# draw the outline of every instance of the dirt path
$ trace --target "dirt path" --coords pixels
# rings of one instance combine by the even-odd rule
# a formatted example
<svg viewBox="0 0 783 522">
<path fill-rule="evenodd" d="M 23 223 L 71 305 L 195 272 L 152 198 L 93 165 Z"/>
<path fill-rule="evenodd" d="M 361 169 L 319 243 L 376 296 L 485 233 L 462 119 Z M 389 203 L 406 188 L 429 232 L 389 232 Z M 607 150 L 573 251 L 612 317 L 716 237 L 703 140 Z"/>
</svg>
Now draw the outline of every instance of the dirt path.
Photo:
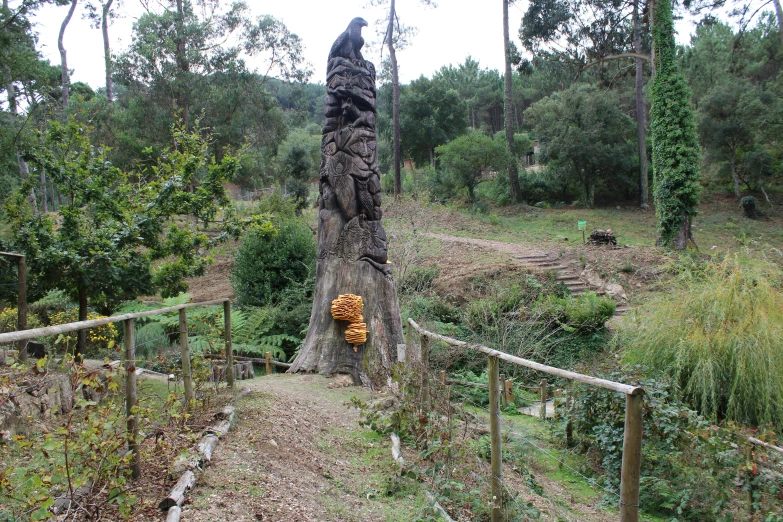
<svg viewBox="0 0 783 522">
<path fill-rule="evenodd" d="M 427 236 L 436 239 L 453 243 L 459 243 L 473 245 L 482 247 L 512 256 L 530 257 L 547 255 L 548 251 L 543 249 L 525 246 L 518 244 L 499 241 L 467 237 L 462 237 L 439 233 L 428 233 Z"/>
<path fill-rule="evenodd" d="M 295 376 L 278 375 L 242 382 L 241 386 L 250 388 L 253 392 L 238 403 L 239 421 L 222 443 L 183 513 L 183 519 L 189 522 L 254 521 L 406 521 L 411 509 L 420 510 L 424 503 L 424 498 L 393 499 L 399 515 L 394 515 L 392 508 L 379 492 L 383 487 L 382 471 L 394 470 L 388 442 L 358 426 L 358 410 L 349 407 L 352 395 L 367 400 L 372 394 L 367 390 L 355 387 L 329 388 L 332 381 L 318 375 Z"/>
</svg>

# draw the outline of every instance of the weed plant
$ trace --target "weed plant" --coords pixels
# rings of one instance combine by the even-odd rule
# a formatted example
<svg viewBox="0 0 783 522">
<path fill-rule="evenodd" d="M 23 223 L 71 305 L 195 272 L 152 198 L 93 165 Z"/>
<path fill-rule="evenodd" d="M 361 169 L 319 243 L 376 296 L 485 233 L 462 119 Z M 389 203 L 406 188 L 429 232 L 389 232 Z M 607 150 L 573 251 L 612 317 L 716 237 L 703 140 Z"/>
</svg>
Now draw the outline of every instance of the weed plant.
<svg viewBox="0 0 783 522">
<path fill-rule="evenodd" d="M 756 426 L 771 423 L 779 430 L 783 427 L 783 293 L 781 289 L 781 272 L 775 266 L 736 254 L 704 264 L 692 263 L 680 265 L 680 273 L 670 293 L 654 297 L 643 306 L 636 309 L 623 323 L 616 340 L 625 351 L 627 361 L 653 368 L 673 378 L 678 385 L 685 401 L 707 418 L 717 421 L 729 420 L 741 424 Z"/>
<path fill-rule="evenodd" d="M 619 371 L 598 375 L 611 380 L 642 385 L 645 389 L 643 417 L 644 432 L 642 452 L 640 502 L 646 512 L 682 520 L 709 521 L 732 520 L 737 508 L 737 499 L 747 499 L 747 490 L 753 485 L 756 498 L 755 509 L 769 515 L 781 512 L 776 499 L 783 484 L 774 473 L 759 473 L 754 463 L 747 469 L 741 440 L 736 429 L 715 426 L 681 401 L 678 385 L 671 381 L 646 378 L 641 368 L 637 367 L 624 372 Z M 575 401 L 569 415 L 577 438 L 577 446 L 593 460 L 594 468 L 602 473 L 607 487 L 619 493 L 625 402 L 616 393 L 597 388 L 578 385 L 575 391 Z"/>
</svg>

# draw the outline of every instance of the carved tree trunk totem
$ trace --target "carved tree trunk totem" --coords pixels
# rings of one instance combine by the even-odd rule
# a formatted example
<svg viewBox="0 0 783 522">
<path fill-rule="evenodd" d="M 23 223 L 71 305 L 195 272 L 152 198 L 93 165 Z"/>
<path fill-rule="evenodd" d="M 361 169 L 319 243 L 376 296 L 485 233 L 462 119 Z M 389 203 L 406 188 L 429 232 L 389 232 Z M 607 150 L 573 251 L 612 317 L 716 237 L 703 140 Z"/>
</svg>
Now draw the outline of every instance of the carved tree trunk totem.
<svg viewBox="0 0 783 522">
<path fill-rule="evenodd" d="M 300 352 L 288 372 L 318 372 L 328 375 L 339 373 L 352 375 L 355 384 L 385 385 L 396 360 L 396 348 L 403 338 L 396 287 L 387 258 L 387 237 L 382 225 L 381 190 L 377 161 L 375 68 L 372 63 L 363 59 L 360 51 L 363 44 L 360 28 L 368 24 L 358 17 L 336 41 L 329 56 L 325 105 L 326 123 L 323 129 L 319 201 L 318 256 L 315 295 L 308 333 Z M 330 305 L 339 294 L 360 294 L 364 303 L 363 317 L 368 329 L 367 341 L 356 349 L 345 340 L 346 322 L 333 320 Z"/>
</svg>

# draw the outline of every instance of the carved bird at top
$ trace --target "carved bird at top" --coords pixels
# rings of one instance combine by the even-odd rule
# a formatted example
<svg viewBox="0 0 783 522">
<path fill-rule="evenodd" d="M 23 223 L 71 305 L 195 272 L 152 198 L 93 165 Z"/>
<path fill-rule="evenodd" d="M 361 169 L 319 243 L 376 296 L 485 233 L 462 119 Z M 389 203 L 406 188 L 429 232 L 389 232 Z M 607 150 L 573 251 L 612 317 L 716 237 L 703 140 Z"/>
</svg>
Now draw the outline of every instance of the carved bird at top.
<svg viewBox="0 0 783 522">
<path fill-rule="evenodd" d="M 357 17 L 352 20 L 345 31 L 337 38 L 332 47 L 329 54 L 329 60 L 337 57 L 364 60 L 360 51 L 364 44 L 364 40 L 361 34 L 362 27 L 368 26 L 368 24 L 362 17 Z"/>
</svg>

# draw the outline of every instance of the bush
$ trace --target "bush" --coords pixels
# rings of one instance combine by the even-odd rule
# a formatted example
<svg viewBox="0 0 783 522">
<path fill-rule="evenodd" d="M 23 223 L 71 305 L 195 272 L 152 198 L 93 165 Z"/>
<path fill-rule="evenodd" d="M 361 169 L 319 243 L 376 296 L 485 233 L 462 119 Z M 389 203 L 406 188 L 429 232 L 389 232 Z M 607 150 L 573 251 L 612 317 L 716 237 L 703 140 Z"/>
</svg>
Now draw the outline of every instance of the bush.
<svg viewBox="0 0 783 522">
<path fill-rule="evenodd" d="M 686 402 L 710 419 L 727 420 L 754 426 L 770 423 L 783 428 L 783 294 L 780 289 L 781 272 L 776 267 L 734 255 L 705 265 L 683 270 L 672 292 L 654 298 L 631 314 L 618 331 L 617 341 L 627 349 L 627 359 L 664 372 L 676 381 Z"/>
<path fill-rule="evenodd" d="M 431 289 L 440 272 L 438 266 L 412 266 L 405 272 L 405 276 L 400 282 L 400 294 L 411 294 L 425 292 Z"/>
<path fill-rule="evenodd" d="M 604 327 L 605 322 L 613 316 L 616 308 L 615 300 L 603 296 L 599 296 L 592 292 L 587 292 L 576 297 L 559 297 L 555 295 L 550 295 L 536 302 L 533 307 L 534 313 L 538 315 L 541 320 L 555 322 L 564 326 L 566 330 L 575 329 L 584 332 L 595 331 Z"/>
<path fill-rule="evenodd" d="M 280 221 L 276 228 L 269 221 L 256 225 L 248 231 L 237 253 L 231 277 L 233 287 L 237 295 L 239 304 L 246 306 L 263 306 L 277 303 L 286 289 L 291 285 L 305 280 L 316 263 L 317 247 L 312 231 L 302 220 L 288 219 Z"/>
<path fill-rule="evenodd" d="M 657 513 L 683 520 L 714 521 L 729 507 L 729 489 L 740 464 L 739 454 L 731 450 L 726 432 L 710 426 L 708 422 L 677 399 L 678 391 L 672 382 L 649 380 L 639 381 L 639 372 L 627 373 L 613 373 L 602 377 L 615 381 L 637 383 L 645 387 L 643 418 L 644 432 L 642 452 L 640 502 L 648 513 Z M 610 488 L 619 491 L 622 453 L 625 401 L 614 392 L 594 387 L 580 386 L 573 409 L 573 427 L 581 442 L 581 448 L 595 458 Z"/>
<path fill-rule="evenodd" d="M 757 201 L 755 197 L 751 196 L 746 196 L 741 199 L 741 205 L 743 209 L 743 216 L 752 219 L 758 219 L 764 217 L 760 209 Z"/>
</svg>

